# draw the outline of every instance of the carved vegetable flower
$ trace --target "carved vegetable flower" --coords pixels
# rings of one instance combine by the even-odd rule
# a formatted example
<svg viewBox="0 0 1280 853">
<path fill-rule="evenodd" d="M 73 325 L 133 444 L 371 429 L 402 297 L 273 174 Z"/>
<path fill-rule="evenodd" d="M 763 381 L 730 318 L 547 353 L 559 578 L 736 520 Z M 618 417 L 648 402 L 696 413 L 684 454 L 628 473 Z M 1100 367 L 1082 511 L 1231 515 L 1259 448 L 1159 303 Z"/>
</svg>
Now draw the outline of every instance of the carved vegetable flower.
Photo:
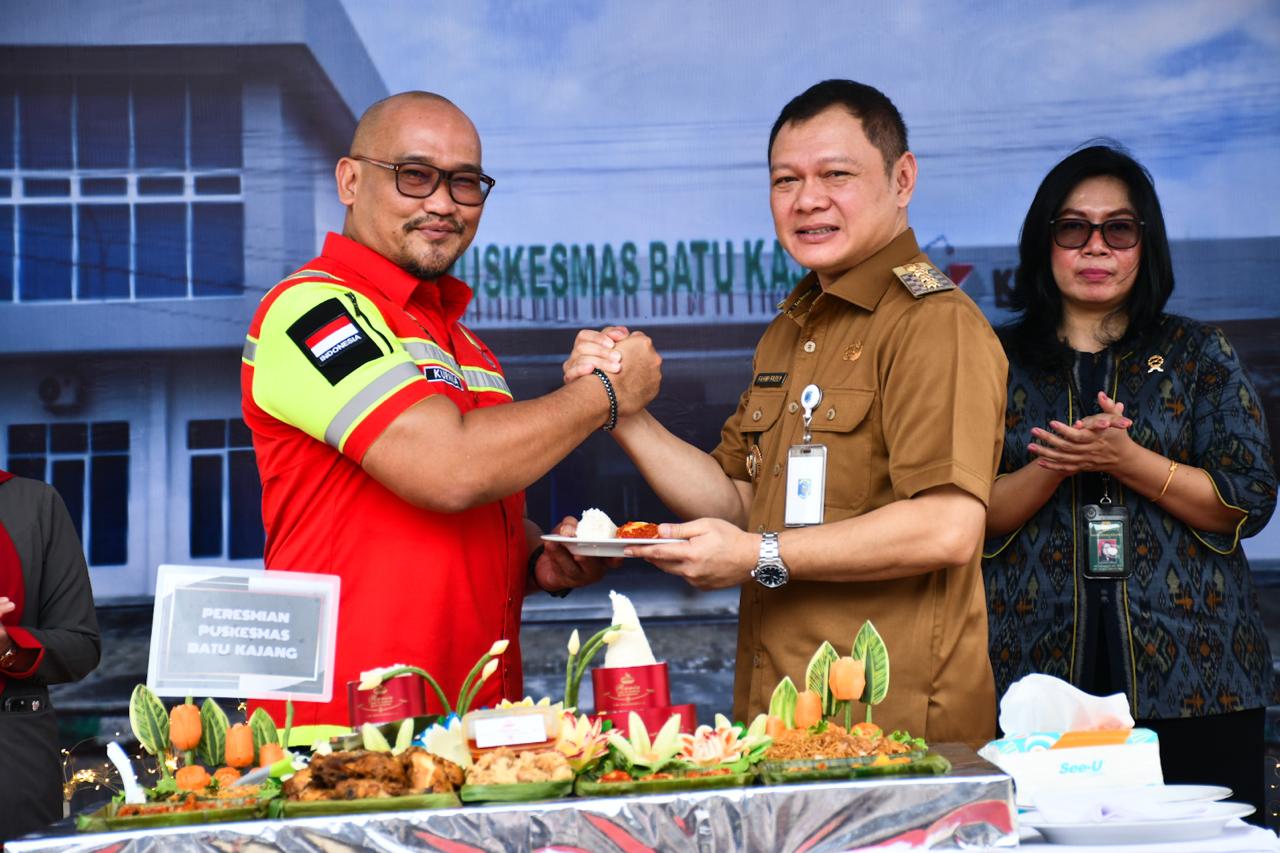
<svg viewBox="0 0 1280 853">
<path fill-rule="evenodd" d="M 717 713 L 714 728 L 705 725 L 699 726 L 693 734 L 681 734 L 681 758 L 686 762 L 703 767 L 711 767 L 738 762 L 760 746 L 766 746 L 773 740 L 764 733 L 767 722 L 766 715 L 759 715 L 744 734 L 724 716 Z"/>
<path fill-rule="evenodd" d="M 422 732 L 415 741 L 429 752 L 451 761 L 463 767 L 472 766 L 471 754 L 460 718 L 451 714 L 444 723 L 435 723 Z"/>
<path fill-rule="evenodd" d="M 672 715 L 663 726 L 652 742 L 642 719 L 632 711 L 628 719 L 628 736 L 624 738 L 620 732 L 610 731 L 608 739 L 609 745 L 619 752 L 632 766 L 642 771 L 655 772 L 670 762 L 681 750 L 681 742 L 679 729 L 680 715 Z"/>
<path fill-rule="evenodd" d="M 554 747 L 565 756 L 575 773 L 580 773 L 603 756 L 609 742 L 609 737 L 601 731 L 601 721 L 584 715 L 577 716 L 570 711 L 563 712 L 560 734 Z"/>
</svg>

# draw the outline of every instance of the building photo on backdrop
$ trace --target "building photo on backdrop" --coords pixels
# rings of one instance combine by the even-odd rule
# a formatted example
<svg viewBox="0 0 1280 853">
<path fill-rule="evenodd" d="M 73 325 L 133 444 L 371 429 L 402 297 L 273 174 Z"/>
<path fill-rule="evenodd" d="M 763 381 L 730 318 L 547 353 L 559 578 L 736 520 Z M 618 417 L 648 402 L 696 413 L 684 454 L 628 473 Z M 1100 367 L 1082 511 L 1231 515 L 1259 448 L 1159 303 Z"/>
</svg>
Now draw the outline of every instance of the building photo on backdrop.
<svg viewBox="0 0 1280 853">
<path fill-rule="evenodd" d="M 0 57 L 0 469 L 52 484 L 65 503 L 85 551 L 103 637 L 103 663 L 91 677 L 53 692 L 66 745 L 119 730 L 132 686 L 145 678 L 154 573 L 160 564 L 261 568 L 264 542 L 261 488 L 252 437 L 241 415 L 241 349 L 259 299 L 343 227 L 333 172 L 364 109 L 389 94 L 418 88 L 446 95 L 472 118 L 483 141 L 483 170 L 496 179 L 476 239 L 451 269 L 475 294 L 462 320 L 498 354 L 516 400 L 555 390 L 578 329 L 621 324 L 650 334 L 664 359 L 662 389 L 650 408 L 674 433 L 709 452 L 749 382 L 752 348 L 804 271 L 778 244 L 769 210 L 768 131 L 782 104 L 818 80 L 849 77 L 881 88 L 901 109 L 920 168 L 910 219 L 918 243 L 996 326 L 1009 322 L 1020 225 L 1043 176 L 1074 149 L 1099 137 L 1120 143 L 1150 170 L 1164 209 L 1176 282 L 1168 310 L 1223 329 L 1257 388 L 1274 447 L 1280 446 L 1280 303 L 1273 285 L 1280 249 L 1280 7 L 1269 0 L 1136 0 L 1128 4 L 852 3 L 802 14 L 778 2 L 488 2 L 465 4 L 348 0 L 43 2 L 8 0 Z M 634 559 L 568 599 L 529 598 L 524 613 L 526 690 L 552 689 L 562 669 L 562 626 L 609 618 L 609 588 L 627 591 L 651 629 L 656 653 L 671 658 L 673 690 L 708 711 L 729 707 L 736 645 L 737 591 L 701 592 Z M 674 520 L 614 441 L 596 434 L 527 491 L 528 516 L 545 529 L 592 506 L 618 519 Z M 1280 652 L 1280 519 L 1244 542 L 1274 652 Z M 1280 742 L 1273 715 L 1268 750 Z"/>
</svg>

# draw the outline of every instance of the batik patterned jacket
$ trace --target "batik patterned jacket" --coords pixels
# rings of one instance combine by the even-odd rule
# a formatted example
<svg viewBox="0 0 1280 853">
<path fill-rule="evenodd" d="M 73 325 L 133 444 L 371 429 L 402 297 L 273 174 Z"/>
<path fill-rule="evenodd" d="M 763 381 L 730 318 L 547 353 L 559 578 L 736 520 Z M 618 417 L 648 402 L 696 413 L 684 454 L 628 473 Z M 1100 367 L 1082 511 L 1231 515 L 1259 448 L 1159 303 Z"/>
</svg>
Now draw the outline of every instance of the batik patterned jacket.
<svg viewBox="0 0 1280 853">
<path fill-rule="evenodd" d="M 1126 581 L 1115 581 L 1119 605 L 1104 613 L 1085 612 L 1085 553 L 1079 477 L 1065 479 L 1053 497 L 1018 530 L 986 542 L 984 569 L 989 608 L 991 656 L 999 695 L 1025 673 L 1042 672 L 1078 683 L 1084 665 L 1082 648 L 1089 619 L 1119 619 L 1125 684 L 1135 718 L 1163 718 L 1212 714 L 1266 706 L 1273 695 L 1272 660 L 1248 563 L 1240 542 L 1264 528 L 1276 504 L 1276 473 L 1260 401 L 1229 342 L 1219 329 L 1167 314 L 1146 341 L 1117 351 L 1109 390 L 1134 422 L 1129 434 L 1139 444 L 1186 465 L 1205 469 L 1223 503 L 1248 512 L 1235 531 L 1224 535 L 1192 529 L 1143 496 L 1112 481 L 1113 499 L 1129 507 L 1134 571 Z M 1053 374 L 1029 368 L 1010 357 L 1006 433 L 1000 472 L 1007 475 L 1030 462 L 1031 429 L 1056 420 L 1072 424 L 1082 413 L 1066 369 Z"/>
</svg>

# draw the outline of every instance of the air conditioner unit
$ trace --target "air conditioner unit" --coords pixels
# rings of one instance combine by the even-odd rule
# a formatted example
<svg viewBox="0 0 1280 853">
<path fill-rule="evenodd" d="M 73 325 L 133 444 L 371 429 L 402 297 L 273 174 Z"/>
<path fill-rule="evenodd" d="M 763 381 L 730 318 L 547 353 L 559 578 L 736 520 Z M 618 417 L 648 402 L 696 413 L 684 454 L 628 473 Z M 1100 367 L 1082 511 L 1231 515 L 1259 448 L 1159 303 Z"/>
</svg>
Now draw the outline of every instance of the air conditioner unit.
<svg viewBox="0 0 1280 853">
<path fill-rule="evenodd" d="M 43 377 L 38 384 L 37 394 L 44 407 L 51 412 L 69 412 L 80 408 L 84 401 L 84 386 L 80 377 L 69 373 L 55 373 Z"/>
</svg>

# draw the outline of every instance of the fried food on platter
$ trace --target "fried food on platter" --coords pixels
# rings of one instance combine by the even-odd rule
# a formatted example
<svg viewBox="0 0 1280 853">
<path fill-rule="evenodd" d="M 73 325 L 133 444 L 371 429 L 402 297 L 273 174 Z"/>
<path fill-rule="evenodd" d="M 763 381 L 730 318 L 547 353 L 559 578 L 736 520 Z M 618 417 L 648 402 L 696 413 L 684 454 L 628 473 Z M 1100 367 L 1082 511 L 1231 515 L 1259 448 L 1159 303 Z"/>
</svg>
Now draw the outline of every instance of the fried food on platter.
<svg viewBox="0 0 1280 853">
<path fill-rule="evenodd" d="M 888 737 L 865 737 L 850 733 L 837 724 L 828 724 L 824 731 L 813 735 L 807 729 L 794 729 L 781 732 L 775 736 L 774 742 L 765 753 L 765 760 L 827 759 L 850 758 L 884 755 L 890 756 L 912 752 L 910 746 Z"/>
<path fill-rule="evenodd" d="M 328 755 L 313 755 L 310 766 L 284 782 L 283 789 L 286 799 L 301 801 L 337 799 L 368 799 L 432 793 L 451 793 L 461 786 L 465 774 L 460 766 L 418 747 L 411 747 L 396 757 L 390 753 L 362 750 L 335 752 Z"/>
<path fill-rule="evenodd" d="M 464 782 L 464 771 L 459 765 L 434 755 L 419 747 L 412 747 L 400 755 L 408 773 L 410 787 L 416 791 L 430 791 L 434 793 L 450 793 L 457 790 Z"/>
<path fill-rule="evenodd" d="M 624 524 L 617 529 L 617 539 L 654 539 L 659 538 L 657 524 L 646 522 L 632 521 Z"/>
<path fill-rule="evenodd" d="M 467 783 L 473 785 L 490 785 L 569 780 L 573 778 L 573 772 L 565 756 L 557 750 L 527 751 L 516 752 L 507 748 L 500 748 L 481 756 L 466 774 Z"/>
<path fill-rule="evenodd" d="M 353 778 L 370 780 L 386 784 L 391 787 L 403 789 L 407 787 L 408 779 L 400 759 L 388 752 L 377 752 L 365 750 L 349 751 L 313 756 L 310 766 L 314 780 L 323 787 L 336 788 L 340 782 Z"/>
</svg>

